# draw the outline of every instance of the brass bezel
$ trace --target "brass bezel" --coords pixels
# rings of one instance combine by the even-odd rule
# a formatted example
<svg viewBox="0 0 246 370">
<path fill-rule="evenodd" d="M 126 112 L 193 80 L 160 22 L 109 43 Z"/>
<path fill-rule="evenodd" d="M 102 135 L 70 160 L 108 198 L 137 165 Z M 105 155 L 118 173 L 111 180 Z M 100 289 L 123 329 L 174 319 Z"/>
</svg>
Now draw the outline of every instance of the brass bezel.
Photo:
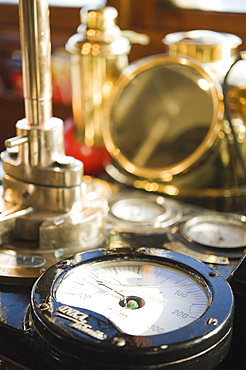
<svg viewBox="0 0 246 370">
<path fill-rule="evenodd" d="M 221 91 L 221 87 L 215 78 L 196 61 L 185 57 L 171 57 L 166 54 L 160 54 L 153 56 L 144 58 L 130 65 L 125 70 L 116 84 L 113 91 L 113 98 L 109 110 L 109 116 L 104 131 L 104 139 L 106 147 L 113 159 L 128 173 L 135 176 L 152 180 L 162 181 L 166 182 L 171 180 L 173 176 L 181 173 L 190 171 L 193 166 L 197 166 L 200 161 L 204 160 L 204 156 L 208 154 L 217 142 L 219 132 L 222 128 L 223 118 L 224 114 L 223 95 Z M 195 70 L 204 79 L 208 82 L 210 89 L 213 107 L 214 107 L 211 124 L 207 134 L 198 148 L 190 155 L 182 161 L 178 162 L 174 166 L 155 168 L 156 169 L 142 167 L 133 163 L 123 154 L 114 137 L 114 123 L 112 120 L 112 112 L 117 106 L 119 100 L 124 90 L 134 78 L 138 76 L 143 72 L 151 69 L 159 65 L 163 65 L 170 63 L 187 66 Z"/>
</svg>

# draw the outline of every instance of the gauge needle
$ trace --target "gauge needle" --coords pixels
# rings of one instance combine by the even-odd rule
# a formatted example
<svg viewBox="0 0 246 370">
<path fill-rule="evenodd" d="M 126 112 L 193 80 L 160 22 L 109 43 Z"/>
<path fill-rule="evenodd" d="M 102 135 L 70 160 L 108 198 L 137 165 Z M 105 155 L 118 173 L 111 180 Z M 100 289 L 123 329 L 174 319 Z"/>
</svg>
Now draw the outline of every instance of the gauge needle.
<svg viewBox="0 0 246 370">
<path fill-rule="evenodd" d="M 166 118 L 162 118 L 157 121 L 152 128 L 147 138 L 142 146 L 138 149 L 137 153 L 134 158 L 134 162 L 138 164 L 139 165 L 144 166 L 149 158 L 152 154 L 155 149 L 162 139 L 164 135 L 164 134 L 169 127 L 169 120 Z"/>
<path fill-rule="evenodd" d="M 146 288 L 158 288 L 158 286 L 152 286 L 134 285 L 130 285 L 124 284 L 122 283 L 112 276 L 111 277 L 115 282 L 116 283 L 110 283 L 110 285 L 113 284 L 112 285 L 126 288 L 128 289 L 135 294 L 136 294 L 136 290 L 135 292 L 134 288 L 141 288 L 139 289 Z M 164 302 L 157 299 L 147 293 L 142 290 L 141 293 L 144 296 L 156 302 L 161 303 L 163 304 Z M 114 291 L 114 289 L 109 287 L 107 288 L 109 288 Z M 115 292 L 117 292 L 116 290 Z M 120 294 L 119 292 L 118 294 Z"/>
<path fill-rule="evenodd" d="M 221 234 L 219 227 L 214 227 L 210 230 L 206 230 L 202 233 L 205 237 L 210 238 L 208 239 L 217 243 L 223 242 L 224 241 L 224 237 Z"/>
<path fill-rule="evenodd" d="M 106 288 L 112 291 L 121 296 L 124 300 L 125 302 L 126 300 L 126 296 L 122 294 L 116 290 L 102 282 L 103 281 L 97 281 L 98 285 L 104 286 Z"/>
<path fill-rule="evenodd" d="M 134 285 L 130 285 L 124 284 L 122 283 L 112 276 L 109 277 L 111 281 L 105 280 L 99 280 L 97 276 L 91 273 L 90 277 L 99 285 L 103 286 L 108 289 L 112 291 L 122 297 L 125 303 L 127 302 L 127 297 L 129 296 L 126 296 L 113 288 L 111 285 L 115 286 L 122 287 L 130 291 L 131 293 L 136 294 L 136 291 L 134 288 L 141 288 L 139 289 L 146 288 L 158 288 L 158 286 L 150 286 Z M 165 302 L 157 299 L 142 290 L 141 295 L 158 303 L 164 304 L 163 303 Z"/>
<path fill-rule="evenodd" d="M 218 226 L 216 232 L 218 236 L 218 242 L 220 242 L 224 241 L 224 237 L 222 235 L 220 231 L 220 229 Z"/>
</svg>

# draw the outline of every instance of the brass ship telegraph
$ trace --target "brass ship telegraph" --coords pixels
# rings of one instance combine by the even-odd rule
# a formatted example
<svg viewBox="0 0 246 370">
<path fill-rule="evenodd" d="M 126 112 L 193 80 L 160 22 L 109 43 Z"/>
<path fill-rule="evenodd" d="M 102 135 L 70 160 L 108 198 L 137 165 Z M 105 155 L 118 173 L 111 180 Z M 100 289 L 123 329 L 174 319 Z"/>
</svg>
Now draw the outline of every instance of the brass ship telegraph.
<svg viewBox="0 0 246 370">
<path fill-rule="evenodd" d="M 17 136 L 9 139 L 5 143 L 7 150 L 3 152 L 1 157 L 4 171 L 2 183 L 3 196 L 1 200 L 0 235 L 0 271 L 1 279 L 7 279 L 12 277 L 35 278 L 39 275 L 41 271 L 62 258 L 83 249 L 86 240 L 86 247 L 93 247 L 104 232 L 104 219 L 107 213 L 107 202 L 95 194 L 88 197 L 88 191 L 86 185 L 82 183 L 83 171 L 83 165 L 80 161 L 65 155 L 64 147 L 63 124 L 62 120 L 52 117 L 52 91 L 50 65 L 50 57 L 51 51 L 48 0 L 20 0 L 19 4 L 21 45 L 23 65 L 23 78 L 25 109 L 26 117 L 16 122 L 16 130 Z"/>
</svg>

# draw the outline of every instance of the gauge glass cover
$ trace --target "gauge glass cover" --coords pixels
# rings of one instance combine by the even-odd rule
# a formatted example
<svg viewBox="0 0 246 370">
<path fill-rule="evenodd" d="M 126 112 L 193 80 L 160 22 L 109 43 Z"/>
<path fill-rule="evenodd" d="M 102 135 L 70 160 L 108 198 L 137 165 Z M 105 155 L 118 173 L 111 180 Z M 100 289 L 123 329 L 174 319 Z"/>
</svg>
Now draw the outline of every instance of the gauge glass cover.
<svg viewBox="0 0 246 370">
<path fill-rule="evenodd" d="M 222 248 L 243 248 L 246 244 L 246 228 L 245 223 L 235 219 L 236 220 L 220 216 L 199 216 L 186 222 L 183 227 L 183 231 L 184 235 L 194 242 L 211 247 Z"/>
<path fill-rule="evenodd" d="M 119 201 L 114 203 L 111 207 L 111 211 L 114 216 L 118 218 L 126 221 L 137 222 L 145 222 L 152 221 L 156 219 L 166 213 L 170 213 L 164 207 L 153 202 L 147 198 L 134 198 L 130 199 L 123 199 Z"/>
<path fill-rule="evenodd" d="M 56 286 L 54 293 L 55 299 L 62 304 L 88 309 L 103 315 L 109 319 L 123 332 L 127 334 L 142 336 L 167 333 L 190 324 L 202 316 L 209 306 L 209 296 L 204 286 L 191 275 L 175 268 L 141 261 L 110 261 L 93 264 L 77 266 L 68 273 Z"/>
<path fill-rule="evenodd" d="M 173 175 L 182 171 L 196 161 L 211 147 L 217 136 L 220 124 L 221 110 L 220 98 L 215 81 L 197 64 L 183 58 L 172 58 L 165 55 L 160 55 L 140 61 L 127 69 L 115 88 L 116 92 L 110 113 L 109 125 L 105 131 L 105 143 L 111 155 L 126 171 L 136 175 L 151 178 L 162 178 L 163 172 L 167 171 Z"/>
</svg>

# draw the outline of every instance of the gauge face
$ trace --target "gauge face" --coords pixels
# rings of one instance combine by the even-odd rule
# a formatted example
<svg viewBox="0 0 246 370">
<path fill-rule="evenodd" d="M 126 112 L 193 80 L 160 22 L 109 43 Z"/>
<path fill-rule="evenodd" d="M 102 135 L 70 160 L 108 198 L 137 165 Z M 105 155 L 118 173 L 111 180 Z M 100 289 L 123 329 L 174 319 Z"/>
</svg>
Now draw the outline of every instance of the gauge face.
<svg viewBox="0 0 246 370">
<path fill-rule="evenodd" d="M 143 195 L 143 192 L 133 191 L 135 192 L 125 192 L 119 193 L 109 201 L 109 221 L 116 230 L 124 231 L 136 233 L 149 234 L 163 232 L 163 229 L 181 218 L 182 214 L 182 209 L 178 202 L 164 198 L 164 197 L 147 193 Z"/>
<path fill-rule="evenodd" d="M 145 71 L 135 78 L 136 80 L 129 84 L 122 94 L 112 117 L 116 128 L 118 144 L 122 151 L 138 166 L 152 168 L 160 168 L 163 163 L 167 167 L 175 165 L 190 155 L 203 141 L 211 125 L 213 110 L 211 96 L 207 82 L 207 88 L 201 89 L 199 83 L 201 76 L 187 67 L 172 64 L 159 66 Z M 187 90 L 193 98 L 188 99 Z"/>
<path fill-rule="evenodd" d="M 122 168 L 132 174 L 149 179 L 163 179 L 163 175 L 166 170 L 173 175 L 179 173 L 188 167 L 204 154 L 215 140 L 219 127 L 219 110 L 222 109 L 219 104 L 219 95 L 214 82 L 208 74 L 200 66 L 182 58 L 171 58 L 167 56 L 154 56 L 135 64 L 127 69 L 119 82 L 110 113 L 109 125 L 105 131 L 105 143 L 111 155 Z"/>
<path fill-rule="evenodd" d="M 202 316 L 209 306 L 209 299 L 208 292 L 198 279 L 176 268 L 140 261 L 110 261 L 87 265 L 81 265 L 74 268 L 59 282 L 54 286 L 54 297 L 58 302 L 71 306 L 88 309 L 104 316 L 109 319 L 123 332 L 127 334 L 140 336 L 164 334 L 190 324 Z"/>
<path fill-rule="evenodd" d="M 184 224 L 183 228 L 183 232 L 185 236 L 193 241 L 210 247 L 223 248 L 243 248 L 246 244 L 246 230 L 245 223 L 238 220 L 214 215 L 216 216 L 202 216 L 196 217 L 190 220 Z"/>
<path fill-rule="evenodd" d="M 199 362 L 201 370 L 213 369 L 227 353 L 230 343 L 234 304 L 231 288 L 224 278 L 205 264 L 181 254 L 170 252 L 162 248 L 137 248 L 102 248 L 79 253 L 51 267 L 36 281 L 31 292 L 30 323 L 47 346 L 51 345 L 51 357 L 54 352 L 57 358 L 67 359 L 67 367 L 71 367 L 72 359 L 77 363 L 72 368 L 79 368 L 102 369 L 119 369 L 129 369 L 129 364 L 133 367 L 151 369 L 162 367 L 172 367 L 175 363 L 175 369 L 196 368 Z"/>
<path fill-rule="evenodd" d="M 139 222 L 153 221 L 167 212 L 162 206 L 155 203 L 147 199 L 141 198 L 133 198 L 131 199 L 124 199 L 114 203 L 111 208 L 111 211 L 114 216 L 118 218 L 126 221 Z"/>
</svg>

